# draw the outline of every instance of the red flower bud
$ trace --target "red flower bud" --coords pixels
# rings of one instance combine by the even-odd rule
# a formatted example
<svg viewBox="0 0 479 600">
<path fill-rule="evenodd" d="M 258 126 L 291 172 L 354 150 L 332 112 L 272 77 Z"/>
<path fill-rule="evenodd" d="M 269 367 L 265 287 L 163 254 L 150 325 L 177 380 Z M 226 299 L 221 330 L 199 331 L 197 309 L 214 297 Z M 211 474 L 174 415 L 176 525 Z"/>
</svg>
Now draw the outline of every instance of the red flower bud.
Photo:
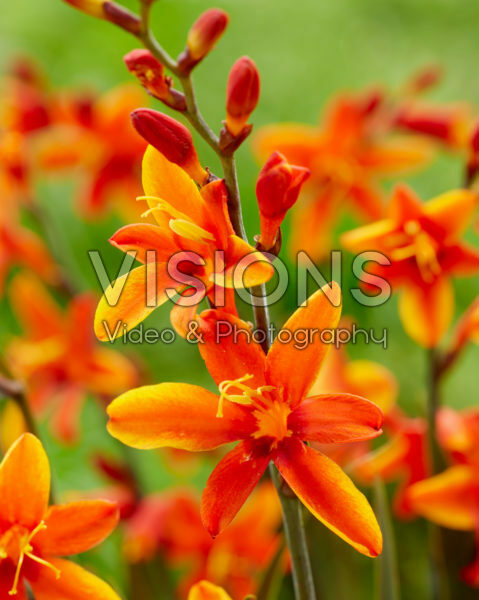
<svg viewBox="0 0 479 600">
<path fill-rule="evenodd" d="M 190 131 L 183 125 L 174 119 L 157 111 L 149 109 L 136 109 L 131 115 L 133 125 L 137 132 L 150 144 L 158 150 L 171 162 L 176 164 L 184 169 L 199 185 L 203 185 L 208 178 L 208 174 L 201 166 L 195 149 Z"/>
<path fill-rule="evenodd" d="M 229 21 L 228 14 L 219 9 L 212 8 L 204 12 L 193 25 L 188 33 L 187 42 L 187 48 L 190 59 L 196 63 L 205 57 L 214 47 L 222 35 Z"/>
<path fill-rule="evenodd" d="M 256 188 L 256 194 L 260 213 L 261 231 L 260 243 L 266 251 L 273 246 L 279 228 L 287 212 L 297 200 L 302 186 L 310 174 L 309 170 L 303 167 L 290 165 L 284 156 L 278 152 L 274 152 L 269 158 L 263 167 L 259 175 Z"/>
<path fill-rule="evenodd" d="M 176 110 L 186 110 L 186 105 L 184 95 L 180 92 L 171 88 L 171 78 L 165 76 L 163 64 L 148 50 L 140 49 L 136 49 L 124 56 L 124 61 L 129 71 L 138 78 L 143 87 L 153 96 Z"/>
<path fill-rule="evenodd" d="M 258 103 L 260 90 L 260 80 L 258 71 L 255 64 L 250 58 L 245 56 L 237 60 L 233 66 L 230 72 L 227 85 L 226 100 L 226 126 L 230 133 L 236 136 L 240 134 Z"/>
</svg>

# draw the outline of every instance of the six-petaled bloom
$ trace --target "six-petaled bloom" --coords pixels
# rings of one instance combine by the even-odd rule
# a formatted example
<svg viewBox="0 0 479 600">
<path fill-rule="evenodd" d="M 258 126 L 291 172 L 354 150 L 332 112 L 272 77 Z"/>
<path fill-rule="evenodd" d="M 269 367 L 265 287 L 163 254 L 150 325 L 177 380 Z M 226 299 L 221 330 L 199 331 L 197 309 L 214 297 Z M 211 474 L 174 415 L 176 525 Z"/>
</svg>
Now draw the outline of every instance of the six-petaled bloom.
<svg viewBox="0 0 479 600">
<path fill-rule="evenodd" d="M 151 145 L 147 150 L 143 163 L 143 186 L 150 209 L 146 214 L 152 214 L 156 222 L 128 225 L 116 232 L 111 239 L 112 244 L 124 251 L 136 251 L 136 258 L 143 264 L 115 281 L 106 291 L 98 307 L 95 319 L 95 330 L 99 339 L 106 340 L 111 335 L 120 336 L 143 320 L 158 306 L 166 302 L 175 290 L 182 294 L 171 312 L 172 325 L 184 336 L 201 300 L 207 297 L 217 306 L 221 306 L 235 314 L 234 288 L 256 285 L 269 280 L 273 274 L 273 267 L 261 254 L 235 234 L 228 215 L 226 189 L 223 180 L 216 180 L 198 189 L 196 183 L 183 169 L 169 161 Z"/>
<path fill-rule="evenodd" d="M 240 443 L 222 459 L 211 475 L 203 494 L 201 508 L 203 523 L 213 537 L 230 524 L 272 460 L 292 490 L 318 519 L 362 553 L 373 557 L 381 553 L 382 541 L 380 529 L 369 503 L 336 463 L 303 442 L 350 442 L 374 438 L 381 433 L 382 413 L 376 405 L 360 397 L 348 394 L 309 395 L 309 391 L 315 380 L 328 347 L 316 336 L 307 348 L 299 351 L 293 339 L 284 343 L 276 339 L 266 356 L 258 344 L 246 337 L 248 326 L 232 315 L 221 311 L 209 310 L 198 316 L 204 342 L 200 346 L 200 351 L 219 389 L 219 396 L 195 385 L 167 383 L 132 390 L 115 399 L 108 409 L 110 434 L 133 447 L 148 449 L 168 446 L 194 451 L 208 450 L 236 441 Z M 320 289 L 291 316 L 284 328 L 292 333 L 303 328 L 335 328 L 340 316 L 341 292 L 336 283 Z M 222 327 L 227 320 L 233 331 L 243 333 L 218 336 L 218 319 Z"/>
<path fill-rule="evenodd" d="M 375 251 L 383 253 L 389 261 L 389 265 L 374 264 L 369 270 L 389 281 L 393 288 L 400 287 L 402 292 L 399 302 L 399 314 L 404 327 L 409 336 L 424 347 L 435 347 L 446 331 L 453 317 L 454 299 L 451 277 L 479 274 L 479 251 L 461 241 L 460 237 L 468 225 L 478 204 L 477 195 L 469 190 L 457 190 L 446 193 L 423 204 L 409 187 L 401 185 L 394 189 L 387 218 L 343 234 L 341 243 L 352 252 Z"/>
<path fill-rule="evenodd" d="M 104 582 L 74 563 L 58 558 L 85 552 L 103 541 L 114 529 L 118 520 L 118 512 L 115 504 L 104 501 L 84 501 L 48 507 L 50 488 L 50 471 L 48 459 L 39 440 L 31 434 L 24 434 L 10 449 L 0 466 L 0 597 L 4 600 L 11 598 L 27 600 L 26 581 L 30 586 L 37 600 L 84 600 L 89 597 L 98 600 L 119 600 L 117 594 Z"/>
</svg>

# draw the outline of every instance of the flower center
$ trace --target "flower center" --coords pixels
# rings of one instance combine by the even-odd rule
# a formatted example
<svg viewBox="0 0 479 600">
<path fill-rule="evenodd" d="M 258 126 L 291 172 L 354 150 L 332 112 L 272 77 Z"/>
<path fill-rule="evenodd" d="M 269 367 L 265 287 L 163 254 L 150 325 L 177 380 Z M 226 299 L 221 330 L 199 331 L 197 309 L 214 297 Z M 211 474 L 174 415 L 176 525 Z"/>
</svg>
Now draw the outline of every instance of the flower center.
<svg viewBox="0 0 479 600">
<path fill-rule="evenodd" d="M 394 260 L 402 260 L 414 257 L 423 280 L 427 283 L 431 283 L 441 272 L 441 268 L 437 258 L 437 244 L 431 236 L 422 229 L 418 221 L 414 220 L 410 220 L 405 223 L 404 228 L 405 233 L 411 238 L 411 243 L 403 247 L 392 251 L 391 256 Z"/>
<path fill-rule="evenodd" d="M 275 440 L 273 445 L 292 434 L 287 425 L 287 420 L 291 410 L 281 396 L 281 390 L 274 386 L 268 385 L 252 388 L 244 383 L 253 379 L 253 375 L 247 374 L 235 380 L 225 380 L 219 386 L 220 395 L 217 416 L 219 418 L 223 417 L 223 408 L 225 400 L 237 404 L 254 407 L 253 414 L 257 422 L 257 429 L 253 434 L 253 438 L 269 437 Z"/>
<path fill-rule="evenodd" d="M 5 532 L 0 539 L 0 562 L 8 558 L 14 562 L 17 566 L 13 584 L 11 589 L 8 594 L 13 596 L 18 594 L 18 585 L 23 564 L 26 557 L 37 563 L 54 571 L 57 579 L 60 577 L 60 571 L 55 567 L 43 559 L 33 554 L 33 547 L 31 543 L 34 537 L 41 531 L 47 528 L 45 523 L 42 521 L 30 532 L 25 528 L 19 525 L 15 525 Z"/>
</svg>

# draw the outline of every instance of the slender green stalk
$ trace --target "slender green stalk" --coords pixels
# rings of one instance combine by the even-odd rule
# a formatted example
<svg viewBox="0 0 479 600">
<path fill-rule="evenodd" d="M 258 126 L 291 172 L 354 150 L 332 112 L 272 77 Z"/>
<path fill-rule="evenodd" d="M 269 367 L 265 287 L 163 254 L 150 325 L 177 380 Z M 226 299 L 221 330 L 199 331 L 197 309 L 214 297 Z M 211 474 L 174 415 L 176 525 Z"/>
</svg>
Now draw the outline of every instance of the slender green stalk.
<svg viewBox="0 0 479 600">
<path fill-rule="evenodd" d="M 293 581 L 296 600 L 316 600 L 316 595 L 314 581 L 312 575 L 312 570 L 303 517 L 303 506 L 287 486 L 285 490 L 284 482 L 274 464 L 270 464 L 270 470 L 271 476 L 278 492 L 281 503 L 283 514 L 285 535 L 290 553 L 293 566 Z"/>
</svg>

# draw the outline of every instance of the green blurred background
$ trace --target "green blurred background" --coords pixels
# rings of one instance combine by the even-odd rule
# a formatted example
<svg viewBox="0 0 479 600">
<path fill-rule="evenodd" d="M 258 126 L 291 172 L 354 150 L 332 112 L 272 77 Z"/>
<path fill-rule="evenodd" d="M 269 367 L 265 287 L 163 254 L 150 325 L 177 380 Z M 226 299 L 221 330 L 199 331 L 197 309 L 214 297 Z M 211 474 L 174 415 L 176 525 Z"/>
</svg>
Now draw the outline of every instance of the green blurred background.
<svg viewBox="0 0 479 600">
<path fill-rule="evenodd" d="M 298 0 L 234 0 L 214 2 L 230 14 L 230 27 L 216 49 L 194 72 L 199 102 L 206 119 L 217 131 L 224 116 L 225 79 L 234 60 L 245 53 L 255 59 L 262 78 L 262 97 L 253 119 L 255 127 L 280 121 L 316 122 L 321 109 L 334 92 L 345 89 L 359 89 L 371 83 L 381 83 L 395 90 L 417 68 L 434 61 L 445 68 L 445 81 L 428 97 L 444 101 L 467 100 L 479 107 L 479 80 L 477 76 L 479 4 L 468 0 Z M 16 54 L 32 55 L 43 66 L 54 87 L 84 87 L 105 90 L 130 79 L 121 56 L 138 45 L 133 38 L 109 24 L 89 18 L 57 0 L 2 0 L 0 8 L 0 62 L 2 67 Z M 73 183 L 66 178 L 62 183 L 43 181 L 38 189 L 39 201 L 51 221 L 66 266 L 82 288 L 100 290 L 86 253 L 91 249 L 99 249 L 113 277 L 124 256 L 109 246 L 107 239 L 121 223 L 115 216 L 98 223 L 84 224 L 72 208 Z M 351 356 L 369 357 L 391 368 L 401 383 L 400 405 L 412 414 L 423 414 L 426 377 L 426 354 L 409 340 L 399 325 L 395 297 L 378 309 L 364 309 L 353 302 L 347 290 L 357 284 L 347 270 L 344 274 L 345 313 L 355 316 L 360 326 L 389 330 L 389 348 L 359 345 L 350 349 Z M 90 467 L 90 457 L 95 450 L 106 449 L 121 456 L 121 449 L 105 434 L 103 412 L 92 400 L 84 412 L 83 442 L 74 448 L 64 448 L 49 439 L 48 450 L 53 462 L 56 487 L 63 491 L 96 488 L 103 483 Z M 371 598 L 373 582 L 372 563 L 317 526 L 312 533 L 320 542 L 317 575 L 325 598 Z M 148 366 L 151 381 L 183 381 L 212 386 L 195 348 L 181 340 L 166 348 L 158 345 L 139 348 L 116 343 L 128 353 L 140 353 Z M 171 54 L 176 55 L 183 49 L 186 33 L 193 20 L 211 4 L 205 0 L 158 0 L 153 10 L 153 24 L 158 37 Z M 419 522 L 399 527 L 399 557 L 404 598 L 424 597 L 428 577 L 425 562 L 425 525 Z M 444 387 L 444 400 L 453 407 L 462 407 L 477 403 L 477 367 L 479 355 L 478 347 L 468 349 Z M 443 153 L 429 170 L 408 179 L 424 199 L 459 185 L 463 166 L 458 158 Z M 136 452 L 132 455 L 140 471 L 144 489 L 151 491 L 190 481 L 188 472 L 181 476 L 171 473 L 160 455 Z M 254 192 L 255 179 L 259 170 L 246 143 L 238 154 L 240 184 L 249 236 L 258 232 Z M 126 581 L 115 537 L 85 559 L 108 579 Z M 479 292 L 479 282 L 468 279 L 456 283 L 458 315 Z M 12 332 L 19 332 L 5 298 L 1 303 L 2 319 L 0 340 L 3 344 Z M 279 324 L 294 307 L 295 294 L 292 288 L 283 302 L 273 310 Z M 169 327 L 168 307 L 161 308 L 147 321 L 148 326 Z M 197 144 L 203 162 L 218 171 L 217 161 L 204 144 Z M 194 484 L 201 487 L 214 463 L 210 463 L 194 476 Z M 354 225 L 352 219 L 345 219 L 341 228 Z M 332 554 L 339 559 L 330 567 Z"/>
</svg>

